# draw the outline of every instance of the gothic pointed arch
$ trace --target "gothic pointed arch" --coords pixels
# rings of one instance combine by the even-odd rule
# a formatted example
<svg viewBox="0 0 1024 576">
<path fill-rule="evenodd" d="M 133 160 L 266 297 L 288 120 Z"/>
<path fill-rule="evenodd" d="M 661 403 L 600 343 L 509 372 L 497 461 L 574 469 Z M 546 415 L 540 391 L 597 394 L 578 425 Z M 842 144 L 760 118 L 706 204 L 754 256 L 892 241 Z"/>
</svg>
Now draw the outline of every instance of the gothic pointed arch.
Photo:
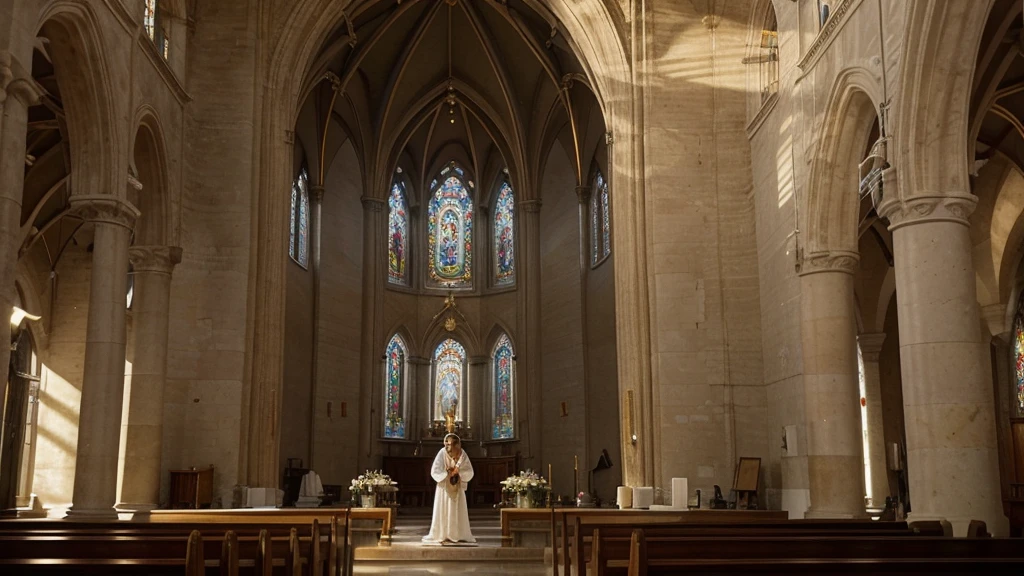
<svg viewBox="0 0 1024 576">
<path fill-rule="evenodd" d="M 595 267 L 602 263 L 611 253 L 610 193 L 608 183 L 600 169 L 594 171 L 591 190 L 589 213 L 591 250 L 591 264 Z"/>
<path fill-rule="evenodd" d="M 507 333 L 502 332 L 492 348 L 490 357 L 491 367 L 491 440 L 510 440 L 515 438 L 514 416 L 516 375 L 515 356 L 513 345 Z"/>
<path fill-rule="evenodd" d="M 427 226 L 428 286 L 443 288 L 472 288 L 473 232 L 473 201 L 470 194 L 474 183 L 465 177 L 465 170 L 457 163 L 450 161 L 430 184 L 430 200 L 428 205 Z"/>
<path fill-rule="evenodd" d="M 431 421 L 444 421 L 450 416 L 457 423 L 464 422 L 466 412 L 465 400 L 468 371 L 468 357 L 465 347 L 456 339 L 449 337 L 441 341 L 434 349 L 431 361 L 432 382 L 431 405 Z"/>
</svg>

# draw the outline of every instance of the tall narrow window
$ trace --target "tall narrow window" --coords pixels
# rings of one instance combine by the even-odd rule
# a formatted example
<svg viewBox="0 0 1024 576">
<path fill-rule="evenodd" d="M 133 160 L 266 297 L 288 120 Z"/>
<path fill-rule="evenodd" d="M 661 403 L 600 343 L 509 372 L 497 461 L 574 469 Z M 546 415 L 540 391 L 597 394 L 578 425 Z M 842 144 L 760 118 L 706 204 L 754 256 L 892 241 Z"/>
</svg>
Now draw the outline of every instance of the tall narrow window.
<svg viewBox="0 0 1024 576">
<path fill-rule="evenodd" d="M 309 204 L 308 181 L 308 173 L 304 167 L 293 182 L 291 201 L 291 209 L 289 255 L 294 260 L 303 267 L 308 267 Z"/>
<path fill-rule="evenodd" d="M 453 339 L 449 338 L 443 341 L 435 350 L 433 361 L 434 367 L 434 380 L 433 421 L 444 421 L 448 415 L 452 416 L 456 422 L 461 422 L 463 413 L 461 401 L 466 363 L 466 352 L 462 345 Z"/>
<path fill-rule="evenodd" d="M 769 2 L 761 37 L 760 52 L 760 71 L 761 103 L 763 104 L 774 94 L 778 91 L 779 81 L 779 68 L 778 63 L 779 59 L 778 46 L 778 27 L 775 10 Z"/>
<path fill-rule="evenodd" d="M 514 221 L 514 194 L 510 184 L 503 182 L 496 199 L 494 213 L 494 249 L 496 285 L 505 286 L 513 284 L 515 280 Z"/>
<path fill-rule="evenodd" d="M 145 0 L 144 7 L 144 29 L 150 40 L 154 42 L 159 52 L 165 60 L 169 57 L 169 35 L 164 24 L 159 4 L 159 0 Z"/>
<path fill-rule="evenodd" d="M 390 341 L 385 352 L 385 405 L 384 438 L 401 439 L 406 438 L 405 411 L 406 376 L 407 372 L 406 365 L 408 355 L 406 347 L 401 337 L 396 333 Z"/>
<path fill-rule="evenodd" d="M 1013 327 L 1013 356 L 1015 372 L 1014 387 L 1014 405 L 1018 416 L 1024 417 L 1024 293 L 1023 291 L 1019 299 Z"/>
<path fill-rule="evenodd" d="M 441 172 L 441 177 L 431 190 L 432 194 L 428 209 L 428 258 L 429 281 L 432 286 L 450 288 L 467 288 L 472 286 L 472 240 L 473 206 L 466 185 L 472 186 L 471 182 L 462 180 L 462 169 L 452 163 Z"/>
<path fill-rule="evenodd" d="M 157 2 L 157 0 L 145 0 L 144 13 L 144 28 L 146 33 L 150 39 L 155 41 L 156 37 Z"/>
<path fill-rule="evenodd" d="M 392 188 L 389 200 L 389 283 L 403 285 L 408 285 L 407 267 L 409 228 L 408 207 L 404 187 L 397 179 Z"/>
<path fill-rule="evenodd" d="M 514 401 L 515 365 L 513 349 L 508 334 L 503 334 L 497 341 L 492 354 L 493 380 L 493 418 L 492 439 L 512 439 L 514 435 L 514 421 L 513 417 Z"/>
<path fill-rule="evenodd" d="M 610 226 L 610 209 L 609 186 L 599 170 L 595 176 L 590 202 L 590 212 L 592 265 L 595 266 L 602 262 L 611 253 Z"/>
</svg>

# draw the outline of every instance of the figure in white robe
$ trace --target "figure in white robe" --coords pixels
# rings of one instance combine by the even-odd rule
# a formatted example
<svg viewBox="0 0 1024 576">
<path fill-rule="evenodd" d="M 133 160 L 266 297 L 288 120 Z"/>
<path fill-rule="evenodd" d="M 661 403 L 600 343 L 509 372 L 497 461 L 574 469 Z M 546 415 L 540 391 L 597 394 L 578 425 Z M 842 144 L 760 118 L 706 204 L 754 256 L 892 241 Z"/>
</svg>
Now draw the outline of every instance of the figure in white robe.
<svg viewBox="0 0 1024 576">
<path fill-rule="evenodd" d="M 448 434 L 445 438 L 445 447 L 438 452 L 431 469 L 431 476 L 437 483 L 435 494 L 430 532 L 423 538 L 423 542 L 434 543 L 457 542 L 477 542 L 470 529 L 466 493 L 467 484 L 473 477 L 474 473 L 469 457 L 461 448 L 461 441 L 456 434 Z"/>
</svg>

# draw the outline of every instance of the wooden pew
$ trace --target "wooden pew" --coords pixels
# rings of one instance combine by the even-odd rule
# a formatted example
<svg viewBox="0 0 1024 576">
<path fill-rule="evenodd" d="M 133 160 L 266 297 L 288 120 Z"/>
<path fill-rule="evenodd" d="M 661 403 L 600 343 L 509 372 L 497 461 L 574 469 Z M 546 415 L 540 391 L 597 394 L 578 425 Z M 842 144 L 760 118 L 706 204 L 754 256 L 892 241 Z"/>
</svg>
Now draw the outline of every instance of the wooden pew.
<svg viewBox="0 0 1024 576">
<path fill-rule="evenodd" d="M 921 536 L 910 538 L 831 536 L 751 537 L 677 537 L 658 535 L 662 527 L 633 529 L 629 539 L 604 537 L 598 527 L 593 548 L 592 575 L 599 576 L 675 574 L 685 571 L 702 574 L 725 575 L 753 573 L 799 573 L 803 574 L 846 573 L 895 574 L 940 572 L 944 574 L 977 574 L 1005 570 L 1019 573 L 1024 566 L 1024 548 L 1012 539 L 928 537 Z"/>
<path fill-rule="evenodd" d="M 322 562 L 325 534 L 315 518 L 313 524 L 300 536 L 296 528 L 282 524 L 264 528 L 248 525 L 232 525 L 236 530 L 221 531 L 223 525 L 202 525 L 203 530 L 185 530 L 195 526 L 165 523 L 157 527 L 147 524 L 110 523 L 106 530 L 93 523 L 81 528 L 63 523 L 51 523 L 35 530 L 11 530 L 8 522 L 0 533 L 0 573 L 4 566 L 45 566 L 56 572 L 130 572 L 163 573 L 180 574 L 183 567 L 187 574 L 203 574 L 206 567 L 220 567 L 222 574 L 237 574 L 239 565 L 258 566 L 262 570 L 271 566 L 275 557 L 280 558 L 290 574 L 302 575 L 303 563 L 321 569 L 316 574 L 322 574 Z M 334 517 L 328 525 L 326 540 L 330 576 L 351 574 L 352 557 L 348 525 L 344 517 Z M 301 553 L 309 541 L 309 555 Z M 219 559 L 204 563 L 203 557 Z M 246 559 L 239 563 L 239 556 Z"/>
<path fill-rule="evenodd" d="M 563 558 L 570 559 L 564 563 L 563 575 L 568 576 L 571 572 L 571 566 L 584 567 L 588 559 L 592 559 L 594 534 L 599 529 L 608 538 L 616 538 L 621 541 L 628 541 L 635 528 L 645 528 L 662 536 L 673 537 L 703 537 L 726 538 L 768 536 L 787 537 L 819 536 L 872 537 L 876 536 L 897 537 L 909 537 L 918 535 L 903 522 L 882 522 L 866 520 L 820 519 L 750 521 L 731 524 L 716 521 L 708 523 L 695 522 L 679 523 L 651 522 L 647 523 L 635 522 L 631 524 L 613 523 L 596 523 L 597 518 L 587 518 L 578 516 L 573 519 L 571 549 L 567 543 L 567 539 L 563 539 Z"/>
</svg>

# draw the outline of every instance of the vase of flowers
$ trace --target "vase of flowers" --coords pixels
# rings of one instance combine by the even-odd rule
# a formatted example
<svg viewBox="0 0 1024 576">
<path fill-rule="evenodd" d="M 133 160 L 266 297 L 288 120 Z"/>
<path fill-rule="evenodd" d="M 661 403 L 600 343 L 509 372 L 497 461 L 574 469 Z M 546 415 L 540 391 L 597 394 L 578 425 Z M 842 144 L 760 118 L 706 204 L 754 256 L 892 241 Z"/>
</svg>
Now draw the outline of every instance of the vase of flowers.
<svg viewBox="0 0 1024 576">
<path fill-rule="evenodd" d="M 517 475 L 511 476 L 502 481 L 504 499 L 511 500 L 514 496 L 515 506 L 519 508 L 533 508 L 543 506 L 545 498 L 550 490 L 550 486 L 546 479 L 531 470 L 522 471 Z"/>
<path fill-rule="evenodd" d="M 396 491 L 396 483 L 386 474 L 378 470 L 374 471 L 367 470 L 365 473 L 352 480 L 349 489 L 352 493 L 353 499 L 358 501 L 363 508 L 370 508 L 376 506 L 378 494 Z"/>
</svg>

